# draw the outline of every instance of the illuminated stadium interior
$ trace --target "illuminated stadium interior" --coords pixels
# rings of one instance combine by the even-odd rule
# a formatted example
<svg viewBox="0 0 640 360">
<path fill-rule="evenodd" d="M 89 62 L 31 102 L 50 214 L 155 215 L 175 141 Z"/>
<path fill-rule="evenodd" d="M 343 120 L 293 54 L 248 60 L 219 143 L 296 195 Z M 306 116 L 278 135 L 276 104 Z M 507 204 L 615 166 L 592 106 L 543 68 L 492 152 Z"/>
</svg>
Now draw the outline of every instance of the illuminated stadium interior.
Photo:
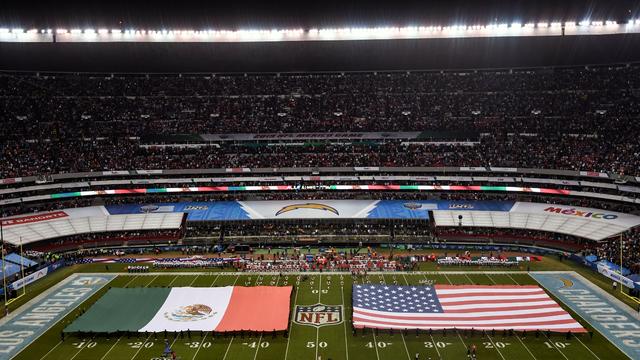
<svg viewBox="0 0 640 360">
<path fill-rule="evenodd" d="M 0 11 L 0 221 L 4 311 L 0 320 L 0 360 L 149 359 L 496 359 L 571 360 L 640 359 L 640 193 L 640 7 L 628 1 L 528 5 L 495 1 L 486 7 L 455 0 L 448 3 L 369 7 L 346 3 L 339 6 L 311 4 L 287 8 L 222 4 L 197 11 L 185 4 L 164 10 L 102 4 L 75 11 L 66 6 Z"/>
</svg>

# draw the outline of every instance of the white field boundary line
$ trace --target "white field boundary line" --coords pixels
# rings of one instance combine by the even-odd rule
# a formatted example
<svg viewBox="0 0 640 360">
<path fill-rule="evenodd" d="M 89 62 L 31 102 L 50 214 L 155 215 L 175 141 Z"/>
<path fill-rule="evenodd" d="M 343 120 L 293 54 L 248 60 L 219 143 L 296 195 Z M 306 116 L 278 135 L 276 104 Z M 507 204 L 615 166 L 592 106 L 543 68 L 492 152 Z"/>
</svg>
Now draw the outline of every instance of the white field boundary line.
<svg viewBox="0 0 640 360">
<path fill-rule="evenodd" d="M 632 317 L 636 319 L 640 319 L 640 315 L 634 311 L 628 306 L 596 285 L 592 283 L 581 275 L 574 271 L 553 271 L 545 272 L 541 271 L 531 272 L 532 274 L 567 274 L 572 275 L 582 280 L 585 285 L 586 286 L 616 304 L 622 310 L 628 313 Z M 571 306 L 558 297 L 558 300 L 571 309 L 574 314 L 587 323 L 596 331 L 600 334 L 624 354 L 632 359 L 633 357 L 628 354 L 615 343 L 610 341 L 608 337 L 595 327 L 593 323 L 579 315 Z M 532 277 L 541 287 L 550 292 L 552 291 L 547 289 L 534 278 Z M 591 350 L 589 351 L 597 357 Z"/>
<path fill-rule="evenodd" d="M 346 305 L 344 299 L 344 282 L 343 275 L 340 275 L 341 296 L 342 310 L 342 316 L 344 331 L 345 348 L 346 360 L 349 360 L 349 356 L 348 345 L 346 321 L 345 311 Z"/>
<path fill-rule="evenodd" d="M 260 275 L 271 275 L 280 273 L 275 271 L 253 272 L 196 272 L 192 271 L 186 272 L 180 272 L 174 271 L 172 272 L 155 272 L 139 273 L 117 272 L 111 272 L 81 273 L 85 275 L 115 275 L 120 276 L 124 275 L 151 276 L 173 276 L 177 275 L 182 276 L 189 276 L 218 274 L 224 276 L 232 276 L 241 275 L 245 276 Z M 502 271 L 497 270 L 493 271 L 368 271 L 367 274 L 374 275 L 399 275 L 403 274 L 408 275 L 436 275 L 441 274 L 454 275 L 477 274 L 522 274 L 537 273 L 532 271 L 529 272 L 516 270 L 512 271 Z M 326 275 L 350 275 L 350 271 L 310 271 L 306 272 L 302 271 L 282 272 L 283 275 L 307 275 L 311 276 Z M 573 273 L 570 271 L 542 271 L 538 273 Z"/>
<path fill-rule="evenodd" d="M 284 360 L 286 360 L 288 356 L 288 352 L 293 328 L 293 320 L 295 316 L 295 309 L 299 292 L 300 276 L 299 274 L 295 279 L 292 279 L 292 282 L 293 288 L 295 292 L 293 308 L 290 321 L 289 322 L 289 331 L 287 339 L 287 343 L 285 353 Z"/>
<path fill-rule="evenodd" d="M 0 322 L 0 327 L 8 321 L 16 317 L 24 312 L 28 305 L 33 305 L 48 296 L 76 278 L 77 277 L 89 276 L 84 273 L 73 273 L 65 279 L 49 288 L 18 308 L 8 316 L 0 320 L 5 320 Z M 41 334 L 41 335 L 34 338 L 17 352 L 12 356 L 14 358 L 27 348 L 34 342 L 47 332 L 54 326 L 85 302 L 92 296 L 93 296 L 118 277 L 116 276 L 106 282 L 96 290 L 93 294 L 77 304 L 75 307 L 68 309 L 68 311 L 63 314 L 59 321 L 57 321 L 48 326 Z M 102 276 L 106 274 L 98 274 Z"/>
</svg>

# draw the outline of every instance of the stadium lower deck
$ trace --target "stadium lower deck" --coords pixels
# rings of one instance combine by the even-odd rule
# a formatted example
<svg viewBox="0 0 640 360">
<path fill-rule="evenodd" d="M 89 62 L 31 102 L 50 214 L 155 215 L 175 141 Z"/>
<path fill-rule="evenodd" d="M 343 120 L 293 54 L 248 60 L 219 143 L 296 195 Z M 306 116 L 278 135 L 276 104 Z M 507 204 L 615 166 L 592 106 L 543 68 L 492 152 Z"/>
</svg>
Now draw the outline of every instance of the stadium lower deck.
<svg viewBox="0 0 640 360">
<path fill-rule="evenodd" d="M 14 359 L 69 360 L 116 360 L 129 359 L 160 360 L 165 346 L 165 334 L 144 334 L 125 336 L 91 336 L 81 337 L 69 335 L 62 339 L 62 330 L 107 291 L 108 287 L 205 287 L 235 285 L 242 286 L 268 285 L 272 286 L 295 285 L 292 306 L 317 304 L 342 305 L 345 322 L 320 328 L 290 323 L 289 336 L 266 334 L 211 335 L 213 333 L 168 334 L 167 338 L 178 359 L 223 359 L 335 359 L 416 359 L 416 354 L 422 359 L 467 359 L 467 347 L 476 345 L 478 359 L 546 359 L 587 360 L 624 359 L 628 357 L 577 315 L 561 304 L 592 333 L 568 337 L 564 334 L 506 333 L 499 331 L 485 334 L 451 330 L 417 333 L 413 330 L 405 332 L 382 330 L 357 330 L 354 335 L 350 323 L 352 285 L 365 283 L 376 284 L 418 285 L 433 281 L 437 284 L 523 285 L 538 283 L 525 271 L 462 271 L 406 273 L 370 273 L 365 276 L 353 276 L 349 273 L 273 274 L 197 272 L 175 272 L 128 274 L 120 274 L 90 298 L 21 352 Z"/>
</svg>

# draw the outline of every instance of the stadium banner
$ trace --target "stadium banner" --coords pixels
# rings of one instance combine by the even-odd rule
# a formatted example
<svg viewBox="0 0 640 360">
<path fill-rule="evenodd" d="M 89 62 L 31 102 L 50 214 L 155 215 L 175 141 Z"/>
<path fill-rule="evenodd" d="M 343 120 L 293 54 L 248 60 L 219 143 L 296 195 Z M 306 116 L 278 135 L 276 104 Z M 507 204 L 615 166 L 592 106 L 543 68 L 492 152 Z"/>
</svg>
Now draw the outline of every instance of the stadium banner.
<svg viewBox="0 0 640 360">
<path fill-rule="evenodd" d="M 364 139 L 368 140 L 383 139 L 417 139 L 421 132 L 341 132 L 331 133 L 321 132 L 319 133 L 265 133 L 257 134 L 247 133 L 225 134 L 204 134 L 199 136 L 205 141 L 242 141 L 265 140 L 311 140 L 350 139 Z"/>
<path fill-rule="evenodd" d="M 610 267 L 606 264 L 601 262 L 596 263 L 597 271 L 601 274 L 615 281 L 620 283 L 626 287 L 632 289 L 640 289 L 640 283 L 637 283 L 623 275 L 622 275 L 617 271 Z"/>
<path fill-rule="evenodd" d="M 59 261 L 52 264 L 29 275 L 21 279 L 15 281 L 9 285 L 8 284 L 8 289 L 13 290 L 18 290 L 44 277 L 58 269 L 64 266 L 64 261 Z"/>
<path fill-rule="evenodd" d="M 540 287 L 536 285 L 459 285 L 411 286 L 379 285 L 354 285 L 352 294 L 353 308 L 353 325 L 357 328 L 400 329 L 464 329 L 487 330 L 545 331 L 583 333 L 587 330 L 574 319 Z"/>
<path fill-rule="evenodd" d="M 214 221 L 264 219 L 314 219 L 349 218 L 392 219 L 429 219 L 429 210 L 446 210 L 509 211 L 514 203 L 507 201 L 448 201 L 430 200 L 410 201 L 388 200 L 311 200 L 295 201 L 244 201 L 194 202 L 166 203 L 139 205 L 135 204 L 125 205 L 113 205 L 105 207 L 111 215 L 165 212 L 182 212 L 188 214 L 187 221 Z"/>
<path fill-rule="evenodd" d="M 91 206 L 93 207 L 70 208 L 61 210 L 46 212 L 35 213 L 31 214 L 14 216 L 2 219 L 2 225 L 6 227 L 22 225 L 26 224 L 39 223 L 58 220 L 64 218 L 98 217 L 103 217 L 109 215 L 103 206 Z"/>
<path fill-rule="evenodd" d="M 104 332 L 127 331 L 145 332 L 215 331 L 219 332 L 244 330 L 253 331 L 277 331 L 286 330 L 288 326 L 292 286 L 257 286 L 251 287 L 228 286 L 208 288 L 180 287 L 172 288 L 112 288 L 85 313 L 63 330 L 67 332 Z"/>
<path fill-rule="evenodd" d="M 640 217 L 634 215 L 592 208 L 574 207 L 565 205 L 547 204 L 523 202 L 516 202 L 511 211 L 515 213 L 542 214 L 575 219 L 582 219 L 592 221 L 603 222 L 609 224 L 621 226 L 627 228 L 640 225 Z"/>
</svg>

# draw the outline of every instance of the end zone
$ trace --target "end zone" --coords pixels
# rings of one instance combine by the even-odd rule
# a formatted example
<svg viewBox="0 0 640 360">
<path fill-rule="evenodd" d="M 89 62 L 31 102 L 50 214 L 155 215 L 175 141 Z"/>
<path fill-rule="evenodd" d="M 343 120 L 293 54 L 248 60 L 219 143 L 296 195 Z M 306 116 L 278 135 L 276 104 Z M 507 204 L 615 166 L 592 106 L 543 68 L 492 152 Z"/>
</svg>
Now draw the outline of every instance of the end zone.
<svg viewBox="0 0 640 360">
<path fill-rule="evenodd" d="M 74 274 L 33 299 L 8 316 L 0 320 L 0 360 L 6 360 L 11 359 L 63 318 L 116 277 L 115 275 L 105 274 L 101 275 L 95 274 L 88 275 L 84 274 Z"/>
<path fill-rule="evenodd" d="M 529 274 L 544 287 L 586 321 L 623 352 L 632 359 L 636 360 L 640 359 L 640 315 L 608 293 L 590 282 L 580 275 L 574 272 L 533 272 Z"/>
</svg>

